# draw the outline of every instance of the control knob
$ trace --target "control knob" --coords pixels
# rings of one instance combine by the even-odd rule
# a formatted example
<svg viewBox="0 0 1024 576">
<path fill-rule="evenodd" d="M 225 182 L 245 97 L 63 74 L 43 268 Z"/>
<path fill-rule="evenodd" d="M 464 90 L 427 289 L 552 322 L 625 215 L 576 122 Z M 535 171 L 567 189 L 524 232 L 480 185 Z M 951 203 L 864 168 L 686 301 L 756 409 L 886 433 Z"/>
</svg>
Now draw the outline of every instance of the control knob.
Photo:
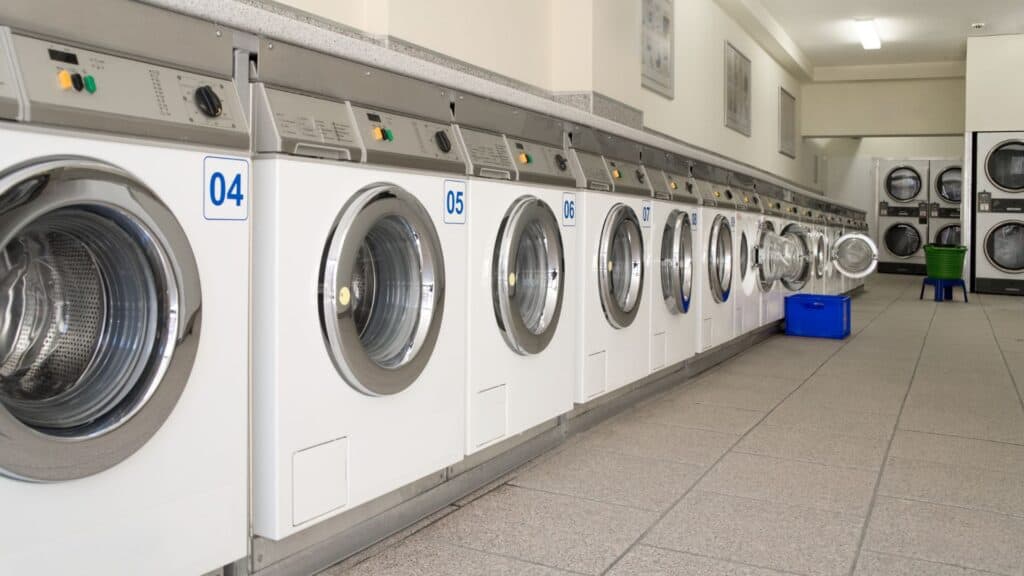
<svg viewBox="0 0 1024 576">
<path fill-rule="evenodd" d="M 557 166 L 560 171 L 565 171 L 567 168 L 567 159 L 560 154 L 556 154 L 554 158 Z"/>
<path fill-rule="evenodd" d="M 220 116 L 223 111 L 222 101 L 210 85 L 205 85 L 197 88 L 194 93 L 194 100 L 196 105 L 202 114 L 210 118 L 215 118 Z"/>
<path fill-rule="evenodd" d="M 645 179 L 644 176 L 643 172 L 639 169 L 637 169 L 635 173 L 637 179 L 640 184 L 644 184 Z"/>
<path fill-rule="evenodd" d="M 447 154 L 452 148 L 451 142 L 449 138 L 444 130 L 438 130 L 434 135 L 436 143 L 440 151 Z"/>
</svg>

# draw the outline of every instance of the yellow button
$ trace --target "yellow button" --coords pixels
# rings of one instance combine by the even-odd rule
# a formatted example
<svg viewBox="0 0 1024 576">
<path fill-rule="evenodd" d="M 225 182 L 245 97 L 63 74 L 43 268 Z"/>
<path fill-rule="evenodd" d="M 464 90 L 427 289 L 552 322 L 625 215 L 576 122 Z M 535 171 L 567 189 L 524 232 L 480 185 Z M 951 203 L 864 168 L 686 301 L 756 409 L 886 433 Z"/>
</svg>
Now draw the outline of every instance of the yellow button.
<svg viewBox="0 0 1024 576">
<path fill-rule="evenodd" d="M 379 141 L 384 139 L 384 132 L 382 128 L 378 126 L 373 128 L 373 135 L 374 139 Z"/>
<path fill-rule="evenodd" d="M 519 163 L 523 164 L 527 164 L 529 161 L 529 157 L 527 153 L 525 152 L 520 152 L 518 156 L 518 159 Z"/>
<path fill-rule="evenodd" d="M 676 190 L 678 187 L 677 183 L 674 181 L 670 181 L 670 186 L 672 190 Z"/>
<path fill-rule="evenodd" d="M 721 195 L 721 193 L 719 191 L 715 191 L 714 193 L 715 197 L 720 197 Z"/>
<path fill-rule="evenodd" d="M 617 179 L 621 178 L 621 174 L 619 170 L 617 168 L 612 170 L 612 176 L 616 179 Z"/>
<path fill-rule="evenodd" d="M 744 203 L 748 203 L 749 202 L 749 198 L 745 196 L 744 199 Z"/>
<path fill-rule="evenodd" d="M 73 84 L 72 77 L 69 71 L 65 70 L 61 70 L 58 74 L 57 77 L 59 85 L 62 90 L 68 90 L 72 88 Z"/>
</svg>

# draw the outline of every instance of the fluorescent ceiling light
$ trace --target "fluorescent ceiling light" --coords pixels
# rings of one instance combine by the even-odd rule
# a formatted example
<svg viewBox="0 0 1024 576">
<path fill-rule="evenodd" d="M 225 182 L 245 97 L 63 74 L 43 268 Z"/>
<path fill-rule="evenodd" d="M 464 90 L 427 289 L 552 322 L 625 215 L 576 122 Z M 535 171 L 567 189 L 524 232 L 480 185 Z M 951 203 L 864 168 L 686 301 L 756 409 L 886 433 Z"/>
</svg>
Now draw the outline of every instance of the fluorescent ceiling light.
<svg viewBox="0 0 1024 576">
<path fill-rule="evenodd" d="M 875 23 L 873 19 L 857 20 L 855 22 L 862 46 L 866 50 L 877 50 L 881 48 L 881 41 L 875 26 Z"/>
</svg>

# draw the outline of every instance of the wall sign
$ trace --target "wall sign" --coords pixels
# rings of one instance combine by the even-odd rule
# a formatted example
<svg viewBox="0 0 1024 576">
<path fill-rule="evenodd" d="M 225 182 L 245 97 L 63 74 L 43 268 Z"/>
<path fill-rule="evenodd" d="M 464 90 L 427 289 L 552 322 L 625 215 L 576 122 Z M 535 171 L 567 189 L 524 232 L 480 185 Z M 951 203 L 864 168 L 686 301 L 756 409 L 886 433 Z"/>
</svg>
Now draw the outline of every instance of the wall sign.
<svg viewBox="0 0 1024 576">
<path fill-rule="evenodd" d="M 779 93 L 779 152 L 791 158 L 796 158 L 797 150 L 796 100 L 796 98 L 780 86 Z"/>
<path fill-rule="evenodd" d="M 731 43 L 726 42 L 725 47 L 725 122 L 727 127 L 747 136 L 751 136 L 751 61 L 734 47 Z"/>
<path fill-rule="evenodd" d="M 674 0 L 642 0 L 642 86 L 671 99 L 674 95 Z"/>
</svg>

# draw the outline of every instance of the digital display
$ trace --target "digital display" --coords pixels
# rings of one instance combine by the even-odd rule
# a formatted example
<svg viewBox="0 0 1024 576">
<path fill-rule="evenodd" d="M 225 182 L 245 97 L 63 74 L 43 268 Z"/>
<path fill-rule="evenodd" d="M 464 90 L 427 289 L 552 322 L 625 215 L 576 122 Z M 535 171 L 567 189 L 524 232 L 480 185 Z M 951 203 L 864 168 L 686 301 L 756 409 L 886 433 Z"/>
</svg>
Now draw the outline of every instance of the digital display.
<svg viewBox="0 0 1024 576">
<path fill-rule="evenodd" d="M 48 49 L 50 60 L 78 66 L 79 62 L 76 54 L 52 49 Z"/>
<path fill-rule="evenodd" d="M 381 123 L 382 121 L 381 117 L 377 114 L 373 113 L 367 113 L 367 118 L 372 122 Z"/>
</svg>

